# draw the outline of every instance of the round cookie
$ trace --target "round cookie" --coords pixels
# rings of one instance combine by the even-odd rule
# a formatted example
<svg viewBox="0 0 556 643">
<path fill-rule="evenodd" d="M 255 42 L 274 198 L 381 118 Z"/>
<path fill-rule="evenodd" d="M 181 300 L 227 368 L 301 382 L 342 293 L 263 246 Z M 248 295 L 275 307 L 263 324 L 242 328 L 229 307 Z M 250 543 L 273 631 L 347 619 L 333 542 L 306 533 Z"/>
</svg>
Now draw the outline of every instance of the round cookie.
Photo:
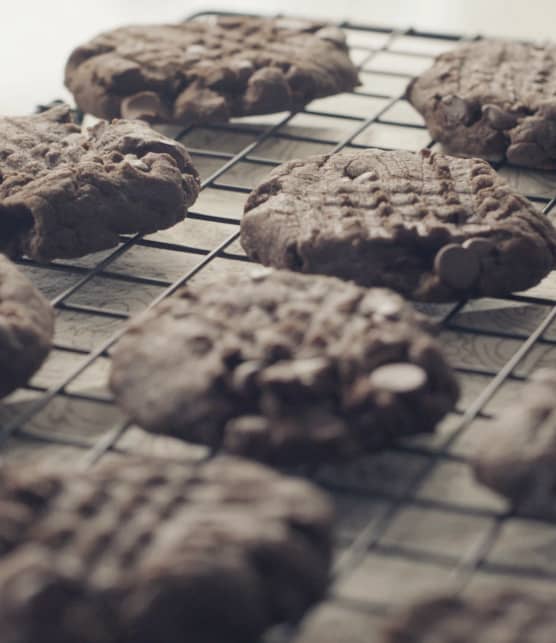
<svg viewBox="0 0 556 643">
<path fill-rule="evenodd" d="M 528 384 L 520 397 L 501 414 L 483 434 L 472 461 L 476 478 L 482 483 L 508 498 L 519 514 L 556 520 L 556 370 L 542 369 L 532 374 L 532 381 Z"/>
<path fill-rule="evenodd" d="M 255 641 L 272 624 L 295 621 L 326 591 L 331 554 L 332 508 L 324 495 L 308 483 L 279 475 L 257 464 L 232 458 L 220 458 L 204 463 L 175 464 L 153 460 L 125 461 L 93 471 L 61 474 L 28 469 L 0 471 L 0 595 L 0 628 L 4 643 L 178 643 L 186 640 L 190 643 Z"/>
<path fill-rule="evenodd" d="M 483 643 L 539 643 L 552 640 L 556 621 L 552 601 L 535 593 L 526 593 L 516 590 L 500 589 L 488 594 L 484 593 L 472 598 L 464 598 L 449 596 L 424 600 L 415 604 L 404 613 L 399 614 L 386 630 L 380 643 L 456 643 L 476 641 Z"/>
<path fill-rule="evenodd" d="M 66 68 L 66 84 L 81 109 L 104 118 L 120 116 L 187 125 L 227 120 L 231 117 L 299 109 L 315 98 L 352 90 L 358 83 L 357 70 L 349 59 L 344 33 L 338 28 L 302 20 L 238 17 L 216 17 L 212 20 L 200 20 L 168 25 L 128 26 L 104 33 L 76 49 L 69 58 Z"/>
<path fill-rule="evenodd" d="M 443 143 L 450 152 L 480 156 L 492 160 L 508 159 L 513 164 L 542 169 L 556 169 L 556 47 L 494 40 L 482 40 L 467 44 L 439 56 L 431 68 L 409 84 L 406 97 L 423 116 L 433 138 Z"/>
<path fill-rule="evenodd" d="M 321 273 L 352 280 L 364 286 L 380 286 L 392 288 L 411 298 L 426 301 L 452 301 L 467 297 L 500 296 L 532 287 L 552 269 L 556 254 L 556 231 L 546 217 L 524 198 L 517 194 L 484 160 L 449 157 L 424 150 L 418 153 L 369 149 L 314 157 L 286 163 L 278 167 L 249 195 L 241 225 L 241 242 L 249 257 L 264 264 L 309 273 Z"/>
<path fill-rule="evenodd" d="M 433 430 L 437 422 L 453 407 L 458 395 L 458 386 L 435 341 L 425 332 L 426 320 L 394 293 L 378 289 L 369 290 L 332 278 L 259 268 L 245 277 L 232 276 L 210 284 L 189 286 L 134 321 L 114 349 L 110 383 L 118 404 L 144 429 L 173 435 L 219 449 L 278 464 L 303 463 L 350 456 L 364 450 L 380 448 L 401 437 Z"/>
<path fill-rule="evenodd" d="M 62 105 L 33 116 L 0 118 L 0 250 L 12 255 L 26 254 L 40 261 L 78 256 L 118 245 L 120 234 L 149 233 L 171 226 L 183 219 L 189 206 L 195 201 L 200 189 L 199 177 L 185 148 L 179 143 L 161 135 L 142 122 L 121 120 L 110 123 L 102 121 L 87 130 L 73 123 L 70 108 Z"/>
<path fill-rule="evenodd" d="M 17 388 L 25 384 L 40 366 L 49 352 L 54 329 L 54 313 L 48 301 L 38 292 L 27 278 L 5 256 L 0 254 L 0 397 L 4 397 Z"/>
</svg>

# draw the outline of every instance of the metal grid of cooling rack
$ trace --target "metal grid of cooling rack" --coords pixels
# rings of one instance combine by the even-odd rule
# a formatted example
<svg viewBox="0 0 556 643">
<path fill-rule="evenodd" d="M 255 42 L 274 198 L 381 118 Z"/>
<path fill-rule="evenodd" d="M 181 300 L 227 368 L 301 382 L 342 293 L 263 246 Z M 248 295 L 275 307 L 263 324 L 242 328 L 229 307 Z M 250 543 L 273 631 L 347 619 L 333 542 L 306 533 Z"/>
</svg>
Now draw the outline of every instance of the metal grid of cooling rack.
<svg viewBox="0 0 556 643">
<path fill-rule="evenodd" d="M 373 146 L 385 149 L 434 147 L 420 118 L 403 99 L 406 82 L 429 65 L 435 55 L 456 45 L 463 37 L 348 23 L 342 23 L 364 83 L 353 93 L 316 101 L 301 112 L 235 120 L 229 123 L 171 132 L 187 145 L 203 177 L 201 197 L 185 222 L 174 229 L 145 237 L 123 237 L 117 249 L 74 261 L 58 261 L 44 267 L 24 258 L 18 263 L 47 294 L 57 310 L 57 332 L 53 354 L 29 386 L 8 397 L 0 407 L 0 458 L 48 460 L 90 466 L 103 458 L 145 451 L 160 458 L 205 457 L 203 451 L 166 438 L 146 435 L 121 417 L 104 387 L 110 348 L 120 336 L 130 315 L 154 304 L 188 282 L 225 271 L 250 269 L 250 263 L 237 243 L 242 203 L 253 184 L 280 162 L 318 152 Z M 331 595 L 297 628 L 280 629 L 269 636 L 271 640 L 309 643 L 371 641 L 385 614 L 396 604 L 442 590 L 468 593 L 510 583 L 556 595 L 556 525 L 516 517 L 501 499 L 474 483 L 465 461 L 480 434 L 504 404 L 520 390 L 532 369 L 556 362 L 556 278 L 554 273 L 532 291 L 504 298 L 421 307 L 440 322 L 439 338 L 459 374 L 463 392 L 459 407 L 442 424 L 436 435 L 412 439 L 387 451 L 338 466 L 327 465 L 304 473 L 333 494 L 338 506 L 337 554 Z M 556 176 L 498 165 L 497 169 L 549 217 L 556 202 Z"/>
</svg>

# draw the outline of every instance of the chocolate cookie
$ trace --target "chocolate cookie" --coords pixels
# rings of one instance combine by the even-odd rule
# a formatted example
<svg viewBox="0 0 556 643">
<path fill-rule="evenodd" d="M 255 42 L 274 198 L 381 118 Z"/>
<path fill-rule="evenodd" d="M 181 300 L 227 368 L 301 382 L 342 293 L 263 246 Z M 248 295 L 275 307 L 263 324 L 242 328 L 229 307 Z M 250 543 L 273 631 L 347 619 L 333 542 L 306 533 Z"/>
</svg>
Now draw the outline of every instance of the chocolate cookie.
<svg viewBox="0 0 556 643">
<path fill-rule="evenodd" d="M 490 594 L 485 594 L 472 598 L 464 598 L 449 596 L 426 600 L 415 604 L 404 614 L 399 615 L 387 629 L 381 643 L 458 643 L 476 641 L 483 643 L 540 643 L 552 641 L 556 625 L 553 602 L 541 596 L 512 590 L 499 590 Z"/>
<path fill-rule="evenodd" d="M 552 268 L 556 254 L 556 231 L 547 219 L 526 199 L 513 192 L 506 182 L 484 161 L 477 159 L 461 159 L 423 151 L 417 154 L 403 151 L 388 152 L 370 149 L 315 157 L 286 163 L 276 169 L 249 195 L 241 225 L 241 243 L 250 257 L 267 265 L 304 272 L 327 274 L 353 280 L 361 285 L 390 287 L 411 298 L 428 301 L 449 301 L 471 296 L 498 296 L 529 288 L 541 280 Z"/>
<path fill-rule="evenodd" d="M 40 366 L 50 350 L 54 327 L 54 313 L 48 302 L 34 287 L 30 282 L 5 256 L 0 254 L 0 397 L 3 397 L 17 388 L 25 384 Z"/>
<path fill-rule="evenodd" d="M 431 68 L 410 84 L 407 93 L 408 99 L 423 116 L 433 137 L 444 144 L 450 152 L 477 155 L 494 161 L 505 157 L 512 163 L 533 168 L 554 169 L 556 164 L 556 47 L 491 40 L 485 40 L 468 44 L 439 56 Z"/>
<path fill-rule="evenodd" d="M 196 200 L 200 187 L 199 179 L 184 146 L 151 130 L 145 123 L 128 121 L 100 122 L 90 129 L 83 129 L 72 121 L 71 112 L 67 106 L 58 106 L 38 115 L 0 119 L 0 250 L 9 254 L 25 253 L 38 260 L 73 257 L 115 246 L 121 233 L 149 233 L 172 226 L 184 217 L 188 207 Z"/>
<path fill-rule="evenodd" d="M 215 283 L 188 287 L 133 322 L 113 353 L 111 387 L 119 404 L 139 425 L 150 431 L 167 433 L 219 449 L 275 463 L 296 463 L 343 457 L 368 449 L 380 448 L 403 436 L 433 430 L 436 423 L 453 407 L 459 392 L 455 380 L 437 345 L 424 330 L 427 322 L 392 291 L 369 290 L 332 278 L 259 268 L 249 276 L 224 278 Z"/>
<path fill-rule="evenodd" d="M 475 475 L 479 481 L 510 499 L 518 512 L 527 515 L 556 519 L 556 370 L 542 369 L 532 375 L 533 381 L 527 386 L 521 398 L 508 408 L 484 434 L 473 462 Z"/>
<path fill-rule="evenodd" d="M 257 464 L 222 457 L 209 463 L 181 465 L 154 461 L 124 462 L 92 472 L 61 475 L 27 470 L 0 472 L 0 629 L 3 643 L 181 643 L 246 643 L 257 640 L 262 632 L 275 623 L 297 620 L 326 590 L 330 560 L 332 509 L 323 495 L 306 482 L 281 476 Z"/>
<path fill-rule="evenodd" d="M 338 28 L 301 20 L 240 17 L 219 17 L 212 20 L 200 20 L 168 25 L 128 26 L 102 34 L 75 50 L 70 57 L 66 69 L 66 84 L 81 109 L 104 118 L 123 117 L 187 125 L 227 120 L 231 117 L 299 109 L 313 99 L 353 89 L 358 83 L 357 70 L 349 59 L 344 33 Z"/>
</svg>

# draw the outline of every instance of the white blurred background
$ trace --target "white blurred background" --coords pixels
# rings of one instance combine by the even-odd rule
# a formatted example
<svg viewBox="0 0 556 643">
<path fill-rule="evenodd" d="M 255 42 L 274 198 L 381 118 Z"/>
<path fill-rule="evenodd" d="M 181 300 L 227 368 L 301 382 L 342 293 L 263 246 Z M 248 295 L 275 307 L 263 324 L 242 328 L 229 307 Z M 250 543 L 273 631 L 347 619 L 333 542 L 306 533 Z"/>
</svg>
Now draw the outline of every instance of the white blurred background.
<svg viewBox="0 0 556 643">
<path fill-rule="evenodd" d="M 411 0 L 222 0 L 218 1 L 150 0 L 94 0 L 87 2 L 76 0 L 0 0 L 0 114 L 29 113 L 37 103 L 66 96 L 63 87 L 63 70 L 66 59 L 72 48 L 100 31 L 124 24 L 175 21 L 202 10 L 214 9 L 258 13 L 285 13 L 334 19 L 345 19 L 379 25 L 416 28 L 459 33 L 477 33 L 540 40 L 551 39 L 556 20 L 556 0 Z"/>
</svg>

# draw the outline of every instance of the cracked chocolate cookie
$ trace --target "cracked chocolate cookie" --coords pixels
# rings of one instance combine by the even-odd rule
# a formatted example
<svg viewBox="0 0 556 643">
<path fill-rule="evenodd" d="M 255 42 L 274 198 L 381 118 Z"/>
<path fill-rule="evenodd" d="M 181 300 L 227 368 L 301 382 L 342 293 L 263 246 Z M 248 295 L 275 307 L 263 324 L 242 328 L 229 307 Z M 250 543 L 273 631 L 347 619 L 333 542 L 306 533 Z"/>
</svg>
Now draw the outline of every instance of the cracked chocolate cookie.
<svg viewBox="0 0 556 643">
<path fill-rule="evenodd" d="M 183 219 L 189 206 L 194 202 L 200 189 L 199 177 L 184 146 L 159 134 L 143 122 L 118 120 L 111 123 L 102 121 L 87 130 L 73 123 L 70 108 L 62 105 L 33 116 L 0 118 L 0 250 L 11 255 L 26 254 L 40 261 L 78 256 L 115 246 L 119 241 L 119 234 L 148 233 L 171 226 Z"/>
<path fill-rule="evenodd" d="M 433 137 L 443 143 L 450 152 L 480 156 L 492 160 L 508 159 L 513 164 L 542 169 L 556 169 L 556 45 L 545 46 L 493 40 L 485 40 L 467 44 L 439 56 L 431 68 L 410 84 L 407 93 L 408 99 L 423 116 Z"/>
<path fill-rule="evenodd" d="M 151 460 L 119 463 L 93 471 L 61 475 L 33 470 L 0 470 L 0 627 L 3 643 L 180 643 L 248 642 L 258 640 L 263 631 L 275 623 L 295 621 L 326 591 L 331 553 L 332 509 L 325 497 L 308 483 L 277 474 L 259 465 L 230 457 L 198 464 L 175 464 Z"/>
<path fill-rule="evenodd" d="M 531 376 L 532 381 L 525 389 L 522 396 L 485 430 L 473 461 L 475 477 L 482 483 L 510 499 L 516 511 L 524 515 L 556 519 L 556 370 L 540 369 Z"/>
<path fill-rule="evenodd" d="M 54 313 L 49 303 L 35 288 L 31 283 L 5 256 L 0 254 L 0 397 L 4 397 L 17 388 L 25 384 L 40 366 L 50 350 L 54 327 Z"/>
<path fill-rule="evenodd" d="M 466 297 L 499 296 L 533 287 L 552 269 L 556 254 L 556 231 L 546 217 L 524 198 L 517 194 L 486 162 L 479 159 L 460 159 L 430 152 L 381 151 L 370 149 L 315 157 L 288 162 L 275 169 L 249 196 L 241 224 L 241 243 L 248 255 L 263 264 L 302 272 L 326 274 L 352 280 L 364 286 L 382 286 L 392 288 L 411 298 L 426 301 L 451 301 Z"/>
<path fill-rule="evenodd" d="M 66 69 L 66 84 L 81 109 L 104 118 L 123 117 L 187 125 L 227 120 L 231 117 L 298 109 L 315 98 L 352 90 L 358 83 L 357 71 L 349 57 L 343 31 L 332 26 L 301 20 L 240 17 L 216 17 L 212 20 L 199 20 L 169 25 L 129 26 L 102 34 L 76 49 L 69 58 Z"/>
<path fill-rule="evenodd" d="M 381 643 L 460 643 L 464 641 L 479 641 L 483 643 L 541 643 L 553 640 L 556 623 L 552 601 L 539 595 L 506 589 L 501 589 L 489 594 L 482 594 L 472 598 L 449 596 L 430 599 L 419 602 L 397 617 L 387 629 L 381 639 Z"/>
<path fill-rule="evenodd" d="M 113 352 L 111 387 L 120 406 L 143 428 L 276 464 L 300 463 L 347 457 L 366 449 L 378 449 L 401 437 L 434 430 L 435 424 L 453 407 L 458 395 L 458 386 L 436 343 L 424 330 L 428 322 L 393 292 L 377 289 L 368 290 L 333 278 L 259 268 L 248 276 L 230 277 L 211 284 L 189 286 L 134 321 Z"/>
</svg>

